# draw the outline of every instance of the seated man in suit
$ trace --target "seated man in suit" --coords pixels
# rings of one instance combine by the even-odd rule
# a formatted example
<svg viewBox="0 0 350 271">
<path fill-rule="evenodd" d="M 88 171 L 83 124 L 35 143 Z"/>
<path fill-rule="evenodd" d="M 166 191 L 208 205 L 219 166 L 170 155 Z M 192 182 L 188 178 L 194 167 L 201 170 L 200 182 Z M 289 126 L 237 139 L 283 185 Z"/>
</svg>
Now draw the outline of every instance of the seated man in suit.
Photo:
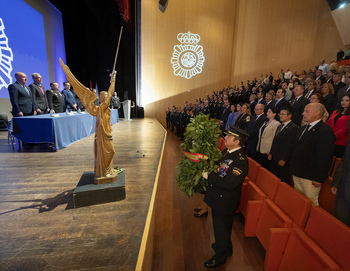
<svg viewBox="0 0 350 271">
<path fill-rule="evenodd" d="M 280 110 L 284 108 L 289 105 L 289 102 L 285 99 L 285 95 L 286 93 L 285 89 L 280 88 L 280 89 L 277 90 L 276 95 L 276 99 L 274 105 L 274 106 Z"/>
<path fill-rule="evenodd" d="M 11 103 L 12 105 L 12 115 L 15 117 L 25 116 L 32 115 L 36 115 L 37 113 L 33 99 L 32 94 L 29 88 L 25 85 L 27 82 L 27 78 L 25 74 L 21 72 L 18 72 L 14 75 L 17 81 L 14 83 L 9 85 L 8 89 Z"/>
<path fill-rule="evenodd" d="M 65 109 L 69 111 L 76 111 L 77 109 L 77 104 L 74 95 L 70 89 L 70 83 L 68 82 L 64 82 L 63 85 L 64 85 L 64 89 L 62 91 L 63 96 L 64 94 L 65 100 Z"/>
<path fill-rule="evenodd" d="M 302 85 L 297 85 L 293 90 L 295 98 L 294 99 L 291 103 L 291 104 L 294 109 L 294 113 L 292 117 L 292 121 L 297 125 L 300 126 L 303 119 L 303 114 L 305 106 L 309 103 L 309 100 L 303 96 L 304 88 Z"/>
<path fill-rule="evenodd" d="M 38 73 L 33 73 L 32 75 L 33 83 L 28 86 L 31 90 L 37 113 L 40 114 L 45 114 L 50 112 L 50 110 L 47 99 L 44 86 L 42 84 L 42 78 L 40 74 Z"/>
<path fill-rule="evenodd" d="M 290 162 L 290 171 L 293 176 L 294 188 L 306 196 L 312 201 L 313 205 L 318 205 L 318 198 L 321 186 L 324 181 L 328 176 L 328 172 L 332 162 L 334 148 L 336 138 L 333 129 L 322 121 L 325 111 L 325 107 L 319 103 L 311 103 L 306 106 L 303 114 L 304 120 L 307 124 L 302 127 L 298 133 L 293 148 L 293 153 Z"/>
<path fill-rule="evenodd" d="M 290 180 L 289 163 L 293 149 L 294 144 L 299 127 L 293 123 L 291 119 L 294 111 L 293 107 L 289 106 L 288 107 L 282 108 L 279 114 L 282 125 L 278 126 L 273 140 L 270 152 L 268 158 L 271 162 L 271 171 L 284 182 L 290 184 Z"/>
<path fill-rule="evenodd" d="M 49 105 L 50 109 L 53 110 L 53 113 L 63 113 L 65 108 L 65 98 L 63 94 L 59 91 L 59 86 L 57 82 L 51 82 L 50 85 L 51 89 L 46 92 Z"/>
</svg>

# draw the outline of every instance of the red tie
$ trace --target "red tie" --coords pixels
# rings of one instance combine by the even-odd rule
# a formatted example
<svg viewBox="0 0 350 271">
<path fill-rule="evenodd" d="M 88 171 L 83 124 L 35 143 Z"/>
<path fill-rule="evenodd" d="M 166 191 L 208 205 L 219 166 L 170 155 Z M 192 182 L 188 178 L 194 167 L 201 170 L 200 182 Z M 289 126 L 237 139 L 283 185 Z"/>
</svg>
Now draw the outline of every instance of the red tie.
<svg viewBox="0 0 350 271">
<path fill-rule="evenodd" d="M 39 86 L 41 90 L 43 95 L 44 95 L 44 92 L 42 86 Z"/>
</svg>

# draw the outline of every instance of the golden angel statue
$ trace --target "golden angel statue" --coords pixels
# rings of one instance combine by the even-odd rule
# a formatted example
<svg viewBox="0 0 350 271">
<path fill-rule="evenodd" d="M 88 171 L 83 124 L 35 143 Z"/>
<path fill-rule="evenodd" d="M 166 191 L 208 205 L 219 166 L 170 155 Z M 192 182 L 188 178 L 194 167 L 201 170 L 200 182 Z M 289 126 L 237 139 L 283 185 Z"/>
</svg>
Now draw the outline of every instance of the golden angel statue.
<svg viewBox="0 0 350 271">
<path fill-rule="evenodd" d="M 117 172 L 113 167 L 113 158 L 115 151 L 113 143 L 111 122 L 110 121 L 110 116 L 111 112 L 109 107 L 112 95 L 114 94 L 116 71 L 112 73 L 111 83 L 108 92 L 102 90 L 99 95 L 100 105 L 96 106 L 94 103 L 98 96 L 80 83 L 72 73 L 67 65 L 64 64 L 60 57 L 60 63 L 65 73 L 68 80 L 72 86 L 86 109 L 92 116 L 96 116 L 96 123 L 94 145 L 95 167 L 94 165 L 95 178 L 94 180 L 95 184 L 110 183 L 117 180 Z"/>
</svg>

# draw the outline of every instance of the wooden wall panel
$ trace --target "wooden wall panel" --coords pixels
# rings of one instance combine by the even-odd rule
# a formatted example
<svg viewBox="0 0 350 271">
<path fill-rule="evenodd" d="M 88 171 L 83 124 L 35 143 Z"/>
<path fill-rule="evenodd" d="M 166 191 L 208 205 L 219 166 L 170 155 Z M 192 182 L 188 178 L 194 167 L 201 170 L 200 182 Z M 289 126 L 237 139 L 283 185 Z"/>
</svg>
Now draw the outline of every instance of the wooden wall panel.
<svg viewBox="0 0 350 271">
<path fill-rule="evenodd" d="M 348 4 L 342 9 L 337 9 L 331 12 L 331 13 L 341 37 L 344 45 L 349 45 L 350 43 L 350 27 L 349 29 L 350 21 L 350 4 Z"/>
<path fill-rule="evenodd" d="M 224 87 L 254 78 L 271 71 L 276 78 L 280 69 L 302 70 L 318 64 L 320 59 L 325 58 L 328 63 L 343 45 L 326 0 L 282 0 L 222 0 L 213 2 L 209 0 L 187 0 L 170 1 L 168 8 L 163 15 L 158 9 L 158 0 L 143 0 L 141 4 L 142 20 L 141 24 L 142 62 L 142 92 L 146 116 L 155 117 L 164 125 L 165 108 L 172 105 L 182 106 L 185 100 L 193 101 L 198 97 L 202 97 L 214 90 L 220 90 Z M 204 48 L 205 60 L 202 73 L 188 80 L 174 75 L 170 60 L 172 56 L 173 46 L 179 43 L 176 37 L 178 33 L 183 33 L 189 31 L 201 35 L 200 45 Z"/>
</svg>

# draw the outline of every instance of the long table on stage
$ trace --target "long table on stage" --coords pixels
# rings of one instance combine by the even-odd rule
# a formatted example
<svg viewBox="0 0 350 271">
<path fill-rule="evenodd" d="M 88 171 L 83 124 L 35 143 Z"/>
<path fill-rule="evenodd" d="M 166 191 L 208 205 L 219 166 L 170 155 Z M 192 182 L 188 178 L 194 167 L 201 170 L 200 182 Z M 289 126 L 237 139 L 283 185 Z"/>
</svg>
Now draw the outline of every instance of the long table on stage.
<svg viewBox="0 0 350 271">
<path fill-rule="evenodd" d="M 32 116 L 16 117 L 12 119 L 12 125 L 13 133 L 17 140 L 28 143 L 47 143 L 54 144 L 56 150 L 64 148 L 77 141 L 91 135 L 95 132 L 95 128 L 96 118 L 86 112 L 81 114 L 75 112 L 71 115 L 64 113 L 59 113 L 57 117 L 52 117 L 48 114 Z M 119 115 L 117 109 L 111 109 L 111 123 L 112 125 L 119 122 Z"/>
</svg>

